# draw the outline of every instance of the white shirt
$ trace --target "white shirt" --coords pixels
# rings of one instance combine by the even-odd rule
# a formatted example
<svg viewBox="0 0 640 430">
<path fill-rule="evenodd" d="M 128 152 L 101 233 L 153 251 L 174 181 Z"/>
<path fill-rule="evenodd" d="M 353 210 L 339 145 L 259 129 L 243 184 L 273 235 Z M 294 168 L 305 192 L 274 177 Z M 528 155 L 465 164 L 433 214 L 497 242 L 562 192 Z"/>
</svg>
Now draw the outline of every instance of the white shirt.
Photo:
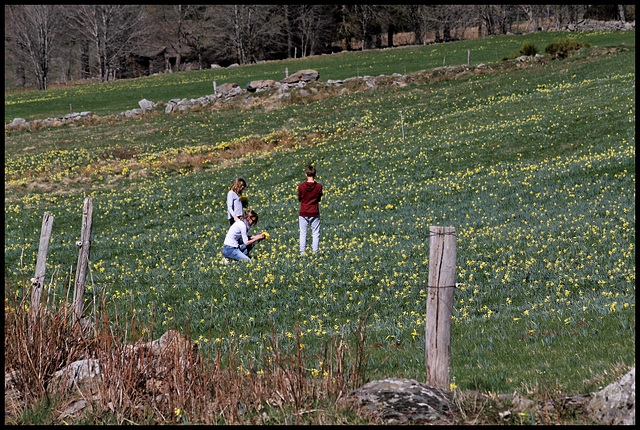
<svg viewBox="0 0 640 430">
<path fill-rule="evenodd" d="M 230 228 L 225 238 L 224 245 L 227 245 L 236 248 L 238 247 L 240 243 L 245 244 L 249 241 L 248 234 L 247 234 L 249 228 L 247 220 L 238 219 Z"/>
<path fill-rule="evenodd" d="M 227 201 L 228 219 L 233 219 L 234 214 L 240 218 L 243 214 L 243 208 L 242 203 L 239 196 L 236 192 L 229 190 L 227 197 Z"/>
</svg>

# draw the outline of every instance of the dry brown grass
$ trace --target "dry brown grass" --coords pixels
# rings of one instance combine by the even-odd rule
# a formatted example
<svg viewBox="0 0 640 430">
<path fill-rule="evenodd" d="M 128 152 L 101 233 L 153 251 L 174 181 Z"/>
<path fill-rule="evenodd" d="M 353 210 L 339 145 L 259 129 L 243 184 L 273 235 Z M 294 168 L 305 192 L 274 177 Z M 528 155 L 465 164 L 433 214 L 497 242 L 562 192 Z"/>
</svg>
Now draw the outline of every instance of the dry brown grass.
<svg viewBox="0 0 640 430">
<path fill-rule="evenodd" d="M 238 340 L 203 351 L 196 348 L 174 349 L 156 356 L 147 349 L 131 347 L 158 337 L 136 317 L 124 321 L 116 317 L 110 321 L 106 312 L 96 312 L 90 318 L 94 321 L 82 330 L 71 325 L 69 305 L 44 306 L 36 323 L 29 325 L 30 288 L 24 280 L 12 282 L 5 276 L 5 374 L 13 375 L 13 409 L 5 409 L 5 420 L 11 424 L 29 423 L 29 409 L 47 399 L 51 406 L 49 421 L 55 424 L 81 418 L 86 423 L 105 423 L 167 424 L 178 423 L 219 424 L 327 424 L 346 423 L 345 412 L 334 400 L 364 383 L 367 358 L 364 346 L 366 321 L 357 329 L 355 341 L 336 336 L 326 343 L 322 355 L 324 377 L 314 377 L 309 370 L 319 357 L 307 357 L 297 328 L 295 338 L 282 340 L 272 331 L 260 356 L 250 357 L 243 353 L 245 345 Z M 74 361 L 87 358 L 99 359 L 101 379 L 96 383 L 75 385 L 75 389 L 62 385 L 51 385 L 54 373 Z M 83 399 L 90 405 L 75 417 L 60 415 L 63 408 Z M 102 299 L 101 310 L 107 306 Z"/>
<path fill-rule="evenodd" d="M 267 139 L 256 136 L 249 137 L 246 141 L 234 143 L 223 149 L 204 153 L 190 154 L 179 152 L 172 152 L 155 161 L 158 167 L 170 172 L 212 169 L 220 167 L 225 167 L 235 162 L 243 163 L 248 156 L 258 156 L 272 152 L 277 148 L 283 150 L 288 150 L 298 146 L 305 147 L 315 145 L 322 141 L 323 133 L 310 133 L 300 136 L 294 136 L 289 130 L 283 130 L 271 135 Z"/>
<path fill-rule="evenodd" d="M 265 138 L 254 136 L 243 142 L 233 143 L 224 149 L 194 154 L 172 151 L 155 160 L 153 167 L 139 162 L 137 158 L 142 152 L 138 149 L 127 145 L 106 150 L 99 154 L 101 161 L 86 166 L 75 173 L 68 172 L 64 166 L 55 166 L 50 170 L 41 172 L 29 171 L 22 171 L 19 176 L 5 175 L 5 202 L 9 202 L 20 193 L 37 189 L 49 193 L 68 193 L 83 192 L 88 187 L 94 187 L 102 181 L 106 181 L 105 187 L 113 186 L 113 182 L 125 179 L 142 179 L 147 177 L 150 169 L 160 169 L 171 173 L 209 170 L 227 166 L 234 163 L 242 163 L 250 156 L 263 156 L 275 150 L 290 150 L 296 147 L 308 147 L 322 142 L 324 134 L 315 132 L 302 135 L 295 135 L 286 128 Z M 63 171 L 67 174 L 60 180 L 52 180 L 51 178 Z M 13 182 L 19 180 L 27 179 L 27 183 Z M 69 142 L 59 140 L 58 144 L 63 145 Z M 128 175 L 123 174 L 126 168 Z"/>
</svg>

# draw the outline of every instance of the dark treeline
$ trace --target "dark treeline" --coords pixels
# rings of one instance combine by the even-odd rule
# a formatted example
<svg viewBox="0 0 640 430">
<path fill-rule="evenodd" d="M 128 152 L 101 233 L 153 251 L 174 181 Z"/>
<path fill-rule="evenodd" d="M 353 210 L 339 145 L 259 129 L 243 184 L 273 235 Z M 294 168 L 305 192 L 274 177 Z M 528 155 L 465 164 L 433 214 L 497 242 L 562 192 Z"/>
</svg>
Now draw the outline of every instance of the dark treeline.
<svg viewBox="0 0 640 430">
<path fill-rule="evenodd" d="M 91 79 L 104 81 L 179 71 L 290 58 L 360 49 L 372 49 L 411 44 L 427 44 L 502 34 L 554 30 L 583 18 L 604 19 L 623 19 L 635 10 L 623 5 L 383 5 L 352 4 L 348 5 L 311 5 L 305 4 L 263 5 L 5 5 L 5 87 L 33 87 L 45 90 L 51 82 L 66 84 L 72 81 Z"/>
</svg>

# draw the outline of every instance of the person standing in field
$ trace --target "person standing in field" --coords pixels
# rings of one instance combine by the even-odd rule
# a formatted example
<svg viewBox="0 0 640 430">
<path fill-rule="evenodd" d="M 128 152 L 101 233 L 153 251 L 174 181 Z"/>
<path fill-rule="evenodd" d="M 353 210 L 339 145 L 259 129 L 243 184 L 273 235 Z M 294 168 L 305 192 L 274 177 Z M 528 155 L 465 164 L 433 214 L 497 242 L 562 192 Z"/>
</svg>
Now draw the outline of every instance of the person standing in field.
<svg viewBox="0 0 640 430">
<path fill-rule="evenodd" d="M 311 226 L 312 236 L 312 249 L 315 254 L 319 249 L 320 227 L 320 218 L 319 205 L 322 195 L 322 184 L 315 181 L 316 171 L 314 166 L 310 165 L 305 168 L 306 181 L 301 183 L 298 187 L 298 199 L 300 203 L 299 219 L 300 233 L 300 254 L 304 255 L 306 247 L 306 240 L 308 227 Z"/>
<path fill-rule="evenodd" d="M 247 186 L 246 181 L 242 178 L 238 177 L 233 183 L 227 195 L 227 208 L 229 224 L 232 225 L 243 215 L 243 208 L 246 203 L 246 197 L 243 202 L 242 192 Z"/>
<path fill-rule="evenodd" d="M 249 237 L 248 232 L 249 228 L 257 224 L 258 220 L 258 214 L 252 210 L 248 210 L 242 214 L 240 218 L 231 225 L 225 238 L 222 253 L 223 257 L 235 260 L 242 260 L 251 261 L 249 254 L 256 242 L 267 237 L 264 233 Z M 223 263 L 227 263 L 227 259 L 223 259 Z"/>
</svg>

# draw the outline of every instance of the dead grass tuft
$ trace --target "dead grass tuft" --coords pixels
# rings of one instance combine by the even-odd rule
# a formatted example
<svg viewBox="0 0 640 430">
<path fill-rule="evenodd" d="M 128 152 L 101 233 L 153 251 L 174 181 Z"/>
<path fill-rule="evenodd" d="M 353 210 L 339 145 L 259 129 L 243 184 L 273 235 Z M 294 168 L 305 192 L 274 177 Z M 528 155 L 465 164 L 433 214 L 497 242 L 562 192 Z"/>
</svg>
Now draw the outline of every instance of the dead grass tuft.
<svg viewBox="0 0 640 430">
<path fill-rule="evenodd" d="M 358 327 L 352 340 L 337 335 L 327 342 L 321 355 L 308 356 L 301 344 L 300 328 L 293 339 L 276 335 L 273 329 L 260 356 L 245 356 L 245 342 L 223 333 L 229 344 L 201 350 L 191 346 L 187 329 L 185 348 L 176 347 L 154 352 L 149 343 L 156 335 L 141 322 L 139 314 L 125 321 L 116 315 L 115 320 L 107 316 L 105 298 L 101 300 L 85 330 L 79 331 L 72 328 L 70 307 L 65 304 L 56 307 L 43 307 L 35 323 L 30 325 L 28 306 L 30 299 L 29 285 L 24 281 L 9 282 L 5 273 L 5 375 L 10 374 L 13 386 L 12 397 L 23 402 L 14 401 L 12 414 L 5 418 L 8 423 L 28 423 L 29 419 L 22 412 L 52 396 L 49 420 L 59 425 L 65 417 L 58 408 L 84 399 L 91 406 L 83 410 L 83 422 L 96 424 L 106 422 L 144 424 L 259 424 L 263 423 L 288 424 L 333 424 L 341 420 L 333 414 L 344 413 L 333 407 L 336 399 L 363 383 L 368 357 L 364 346 L 366 338 L 365 323 Z M 75 385 L 73 391 L 63 384 L 50 386 L 54 373 L 74 361 L 92 357 L 100 362 L 100 377 L 95 383 Z M 310 371 L 322 357 L 321 377 L 313 376 Z"/>
<path fill-rule="evenodd" d="M 141 153 L 140 149 L 133 148 L 127 145 L 122 147 L 118 147 L 106 150 L 98 154 L 102 160 L 108 160 L 113 158 L 121 160 L 128 160 L 133 158 Z"/>
</svg>

